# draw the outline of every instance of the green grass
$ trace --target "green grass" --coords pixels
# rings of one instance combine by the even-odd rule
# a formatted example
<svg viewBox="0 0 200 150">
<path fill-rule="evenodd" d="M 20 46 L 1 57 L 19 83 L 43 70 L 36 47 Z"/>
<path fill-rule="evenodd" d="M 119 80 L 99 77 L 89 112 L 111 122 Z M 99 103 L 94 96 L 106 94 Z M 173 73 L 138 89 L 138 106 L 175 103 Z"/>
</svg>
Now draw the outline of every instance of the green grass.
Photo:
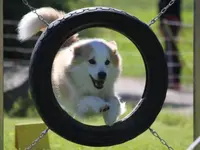
<svg viewBox="0 0 200 150">
<path fill-rule="evenodd" d="M 152 128 L 156 130 L 162 138 L 166 140 L 169 145 L 171 146 L 176 150 L 183 150 L 187 148 L 190 144 L 192 141 L 193 134 L 192 133 L 193 131 L 192 116 L 188 117 L 170 113 L 167 111 L 162 111 L 155 122 L 152 126 Z M 50 146 L 52 150 L 108 150 L 124 150 L 122 149 L 131 150 L 166 150 L 167 148 L 161 144 L 159 140 L 152 135 L 149 131 L 147 131 L 136 138 L 123 144 L 115 146 L 109 147 L 103 147 L 99 148 L 83 146 L 81 145 L 75 144 L 64 139 L 57 135 L 51 131 L 49 133 Z M 4 126 L 5 128 L 4 133 L 5 131 L 4 138 L 4 146 L 5 150 L 13 150 L 14 148 L 14 125 L 17 123 L 22 123 L 42 121 L 38 118 L 32 119 L 28 118 L 24 119 L 18 118 L 13 119 L 9 118 L 6 117 Z M 100 118 L 99 120 L 95 120 L 96 124 L 102 123 Z"/>
<path fill-rule="evenodd" d="M 97 29 L 87 29 L 92 30 L 98 32 L 97 36 L 105 39 L 112 40 L 116 40 L 118 44 L 119 50 L 122 56 L 123 60 L 123 76 L 145 77 L 145 71 L 142 59 L 138 56 L 139 53 L 135 46 L 125 37 L 117 32 L 106 29 L 99 28 Z M 105 6 L 112 7 L 123 10 L 135 16 L 145 23 L 149 23 L 149 21 L 157 15 L 157 0 L 145 1 L 147 0 L 127 0 L 123 1 L 109 0 L 94 0 L 92 6 Z M 180 52 L 181 57 L 184 62 L 184 65 L 182 73 L 182 79 L 183 83 L 192 83 L 193 79 L 193 64 L 192 66 L 193 60 L 193 28 L 182 28 L 180 35 L 180 41 L 178 45 Z M 182 18 L 184 24 L 193 24 L 193 1 L 187 0 L 183 1 Z M 160 34 L 158 28 L 158 22 L 151 26 L 153 30 L 162 44 L 163 44 L 162 36 Z M 81 5 L 75 5 L 73 9 L 81 8 Z M 144 35 L 144 43 L 146 39 L 147 40 Z"/>
</svg>

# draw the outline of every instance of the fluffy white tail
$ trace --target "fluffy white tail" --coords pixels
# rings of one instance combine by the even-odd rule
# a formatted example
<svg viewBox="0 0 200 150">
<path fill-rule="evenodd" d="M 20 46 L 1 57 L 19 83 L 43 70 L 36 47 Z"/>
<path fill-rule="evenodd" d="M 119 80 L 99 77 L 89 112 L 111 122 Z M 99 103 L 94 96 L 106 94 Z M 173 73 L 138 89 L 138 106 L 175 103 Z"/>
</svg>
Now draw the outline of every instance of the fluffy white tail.
<svg viewBox="0 0 200 150">
<path fill-rule="evenodd" d="M 40 31 L 42 31 L 46 28 L 46 24 L 40 20 L 39 19 L 37 15 L 33 12 L 30 12 L 23 16 L 18 25 L 18 38 L 20 41 L 24 41 L 29 39 L 34 35 Z M 38 14 L 44 18 L 48 23 L 50 23 L 59 18 L 63 17 L 65 13 L 63 11 L 59 11 L 50 7 L 43 7 L 36 10 L 37 14 Z"/>
</svg>

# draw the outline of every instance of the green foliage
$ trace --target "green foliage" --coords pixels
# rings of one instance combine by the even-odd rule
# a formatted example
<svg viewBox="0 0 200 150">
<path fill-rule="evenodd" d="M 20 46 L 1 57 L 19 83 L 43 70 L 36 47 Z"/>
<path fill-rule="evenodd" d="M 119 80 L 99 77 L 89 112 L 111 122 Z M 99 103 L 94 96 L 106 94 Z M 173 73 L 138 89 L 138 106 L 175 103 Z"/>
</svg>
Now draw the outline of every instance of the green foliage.
<svg viewBox="0 0 200 150">
<path fill-rule="evenodd" d="M 24 99 L 25 98 L 18 97 L 16 101 L 14 103 L 11 109 L 7 114 L 9 117 L 34 117 L 38 116 L 38 113 L 36 111 L 35 106 L 31 97 L 30 92 L 28 94 L 28 98 Z"/>
<path fill-rule="evenodd" d="M 95 2 L 92 0 L 75 0 L 71 1 L 68 1 L 68 3 L 70 10 L 73 10 L 82 8 L 89 7 L 93 6 Z"/>
<path fill-rule="evenodd" d="M 36 116 L 35 109 L 33 109 L 34 107 L 33 103 L 31 99 L 23 99 L 19 97 L 14 103 L 12 109 L 8 112 L 8 116 L 13 117 L 23 117 L 32 116 Z"/>
<path fill-rule="evenodd" d="M 13 116 L 24 117 L 26 116 L 26 107 L 27 103 L 24 103 L 24 100 L 20 98 L 19 98 L 14 102 L 13 107 L 10 111 L 9 114 L 9 116 Z"/>
</svg>

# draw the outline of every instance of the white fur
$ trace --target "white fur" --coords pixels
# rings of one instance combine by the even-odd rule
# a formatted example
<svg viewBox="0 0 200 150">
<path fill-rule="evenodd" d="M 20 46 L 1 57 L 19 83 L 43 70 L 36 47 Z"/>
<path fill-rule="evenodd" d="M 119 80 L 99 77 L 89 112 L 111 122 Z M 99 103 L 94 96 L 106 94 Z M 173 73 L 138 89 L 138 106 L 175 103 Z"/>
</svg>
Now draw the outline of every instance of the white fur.
<svg viewBox="0 0 200 150">
<path fill-rule="evenodd" d="M 23 17 L 20 21 L 18 27 L 18 38 L 20 41 L 24 41 L 29 39 L 35 34 L 40 31 L 40 30 L 46 26 L 46 25 L 43 21 L 39 20 L 37 15 L 33 12 L 32 11 L 23 16 Z M 51 19 L 57 18 L 55 17 L 60 18 L 62 15 L 63 17 L 63 12 L 60 11 L 60 12 L 50 7 L 43 7 L 41 8 L 36 10 L 36 12 L 42 16 L 47 22 L 47 23 L 51 23 L 53 20 Z"/>
<path fill-rule="evenodd" d="M 82 98 L 78 104 L 78 109 L 77 114 L 80 116 L 87 112 L 99 113 L 101 108 L 103 108 L 107 106 L 111 107 L 109 106 L 111 105 L 107 102 L 106 102 L 102 99 L 98 97 L 92 96 L 86 96 Z"/>
<path fill-rule="evenodd" d="M 105 61 L 110 58 L 110 53 L 107 44 L 108 42 L 102 39 L 84 39 L 78 41 L 67 47 L 61 49 L 56 56 L 53 65 L 52 74 L 52 78 L 53 90 L 56 97 L 61 107 L 70 113 L 77 115 L 81 117 L 87 112 L 97 113 L 101 113 L 102 109 L 108 106 L 111 108 L 107 111 L 102 113 L 106 124 L 108 125 L 112 125 L 118 120 L 119 116 L 125 112 L 125 103 L 122 103 L 118 97 L 114 92 L 114 84 L 119 76 L 121 71 L 121 64 L 117 67 L 110 63 L 109 65 L 105 65 Z M 44 27 L 44 24 L 38 19 L 36 15 L 31 12 L 23 17 L 18 26 L 18 36 L 19 40 L 24 41 L 30 38 Z M 81 63 L 77 65 L 73 65 L 74 51 L 75 47 L 79 46 L 80 47 L 87 44 L 92 48 L 92 52 L 90 54 L 89 59 L 95 57 L 96 62 L 95 66 L 88 63 L 88 60 L 85 60 Z M 99 89 L 95 88 L 91 79 L 89 76 L 90 74 L 94 79 L 98 79 L 97 75 L 99 71 L 104 71 L 107 75 L 103 88 Z M 48 20 L 54 20 L 50 17 L 55 16 L 54 12 L 60 13 L 51 9 L 53 8 L 41 8 L 36 12 L 41 15 Z M 111 42 L 112 44 L 114 43 L 116 47 L 116 43 Z"/>
<path fill-rule="evenodd" d="M 18 33 L 19 31 L 18 38 L 18 39 L 22 41 L 26 40 L 30 38 L 37 32 L 38 32 L 38 28 L 39 30 L 40 28 L 43 24 L 43 22 L 39 21 L 37 21 L 37 15 L 35 13 L 31 12 L 29 14 L 25 15 L 19 24 Z"/>
<path fill-rule="evenodd" d="M 89 65 L 88 67 L 88 71 L 93 77 L 93 78 L 97 79 L 97 75 L 99 71 L 105 71 L 103 72 L 108 73 L 108 69 L 109 69 L 105 64 L 106 59 L 108 58 L 109 54 L 105 46 L 106 45 L 104 45 L 100 42 L 96 42 L 99 40 L 91 42 L 91 46 L 93 47 L 94 51 L 93 53 L 95 54 L 89 58 L 92 58 L 94 55 L 96 59 L 95 59 L 97 63 L 94 67 L 94 65 Z"/>
<path fill-rule="evenodd" d="M 103 116 L 106 124 L 111 126 L 111 124 L 112 126 L 115 121 L 116 123 L 116 121 L 121 114 L 125 113 L 126 109 L 125 111 L 125 103 L 120 102 L 120 101 L 119 97 L 115 96 L 117 97 L 113 97 L 112 100 L 111 98 L 109 102 L 110 106 L 111 106 L 109 110 L 105 112 L 103 112 Z"/>
</svg>

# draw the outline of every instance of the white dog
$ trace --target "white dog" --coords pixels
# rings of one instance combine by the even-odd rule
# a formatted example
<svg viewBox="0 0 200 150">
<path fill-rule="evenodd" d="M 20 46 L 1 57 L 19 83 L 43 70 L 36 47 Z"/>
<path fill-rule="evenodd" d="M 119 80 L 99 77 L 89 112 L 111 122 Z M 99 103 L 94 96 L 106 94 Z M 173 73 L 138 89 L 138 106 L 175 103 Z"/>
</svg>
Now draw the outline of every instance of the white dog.
<svg viewBox="0 0 200 150">
<path fill-rule="evenodd" d="M 119 76 L 121 72 L 121 59 L 119 54 L 117 50 L 117 45 L 115 41 L 106 41 L 102 39 L 86 39 L 78 40 L 78 33 L 67 40 L 65 44 L 59 51 L 55 58 L 53 65 L 52 74 L 52 80 L 53 90 L 56 97 L 59 103 L 63 109 L 78 116 L 83 117 L 84 113 L 91 112 L 94 114 L 102 113 L 106 124 L 111 126 L 118 120 L 119 116 L 125 112 L 125 103 L 122 103 L 119 98 L 114 92 L 114 84 Z M 39 31 L 43 31 L 46 27 L 44 23 L 38 19 L 37 15 L 33 12 L 29 12 L 24 16 L 19 23 L 18 28 L 18 39 L 22 41 L 28 40 L 30 38 Z M 50 23 L 55 20 L 64 16 L 65 13 L 54 9 L 49 7 L 44 7 L 36 10 L 38 14 L 42 16 L 46 21 Z"/>
</svg>

